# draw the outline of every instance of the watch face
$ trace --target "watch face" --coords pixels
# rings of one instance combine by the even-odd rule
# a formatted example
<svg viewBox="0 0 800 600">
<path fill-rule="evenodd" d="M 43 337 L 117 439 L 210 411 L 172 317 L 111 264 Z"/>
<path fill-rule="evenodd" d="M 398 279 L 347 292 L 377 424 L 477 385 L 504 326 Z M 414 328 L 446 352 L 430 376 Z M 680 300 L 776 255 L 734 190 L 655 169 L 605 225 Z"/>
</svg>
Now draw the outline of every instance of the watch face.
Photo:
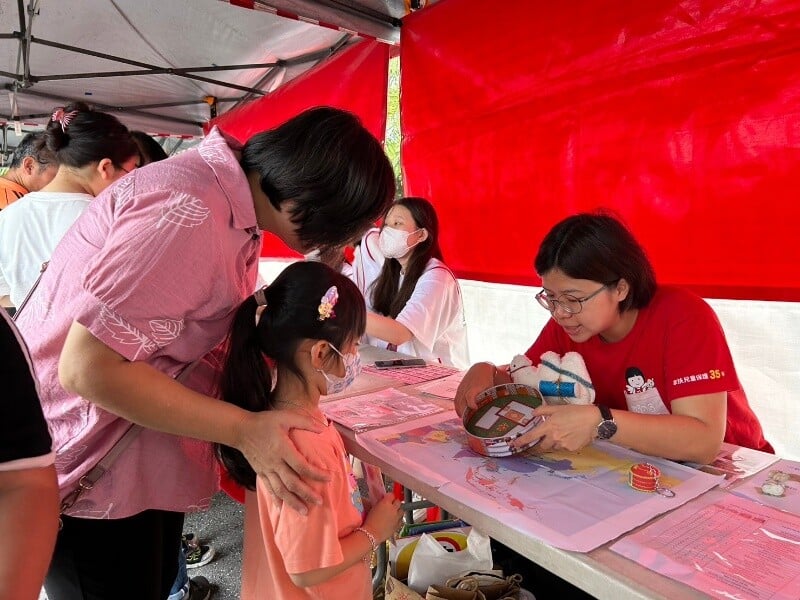
<svg viewBox="0 0 800 600">
<path fill-rule="evenodd" d="M 597 428 L 597 432 L 598 438 L 607 440 L 617 433 L 617 425 L 614 421 L 610 420 L 604 420 L 599 424 Z"/>
</svg>

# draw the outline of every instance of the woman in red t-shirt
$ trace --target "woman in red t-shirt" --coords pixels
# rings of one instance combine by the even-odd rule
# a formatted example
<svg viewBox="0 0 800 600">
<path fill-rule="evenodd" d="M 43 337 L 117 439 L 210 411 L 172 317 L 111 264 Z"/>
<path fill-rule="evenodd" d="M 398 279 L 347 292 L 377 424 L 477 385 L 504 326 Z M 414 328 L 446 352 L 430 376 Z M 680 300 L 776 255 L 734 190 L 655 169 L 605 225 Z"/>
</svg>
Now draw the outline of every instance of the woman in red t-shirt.
<svg viewBox="0 0 800 600">
<path fill-rule="evenodd" d="M 568 217 L 553 227 L 541 244 L 534 264 L 544 288 L 535 298 L 553 316 L 526 354 L 537 365 L 543 352 L 578 352 L 583 357 L 596 392 L 596 405 L 541 406 L 535 413 L 548 418 L 514 443 L 521 446 L 543 435 L 539 448 L 577 451 L 599 437 L 653 456 L 704 463 L 714 459 L 723 441 L 768 452 L 772 451 L 739 383 L 725 336 L 714 312 L 704 300 L 684 290 L 657 285 L 654 271 L 642 247 L 619 220 L 604 214 L 580 214 Z M 454 398 L 460 415 L 466 406 L 474 406 L 476 395 L 490 386 L 511 381 L 507 371 L 486 362 L 471 366 Z"/>
</svg>

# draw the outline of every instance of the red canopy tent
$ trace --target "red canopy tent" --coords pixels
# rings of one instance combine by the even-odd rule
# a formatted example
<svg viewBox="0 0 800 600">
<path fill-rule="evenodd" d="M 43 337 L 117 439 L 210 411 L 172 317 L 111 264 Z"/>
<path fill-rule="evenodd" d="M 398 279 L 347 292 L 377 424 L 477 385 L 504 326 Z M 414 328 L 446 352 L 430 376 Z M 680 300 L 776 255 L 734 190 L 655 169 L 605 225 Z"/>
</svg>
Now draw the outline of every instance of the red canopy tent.
<svg viewBox="0 0 800 600">
<path fill-rule="evenodd" d="M 571 213 L 607 206 L 623 218 L 648 250 L 661 282 L 687 286 L 707 297 L 800 301 L 800 277 L 796 266 L 800 253 L 793 239 L 800 212 L 794 185 L 800 184 L 800 78 L 800 7 L 793 1 L 702 3 L 668 1 L 646 2 L 501 3 L 490 10 L 479 0 L 444 1 L 404 19 L 401 40 L 403 155 L 407 193 L 432 198 L 443 224 L 443 246 L 448 262 L 463 278 L 537 285 L 532 263 L 538 244 L 552 224 Z"/>
<path fill-rule="evenodd" d="M 661 282 L 687 286 L 707 297 L 800 301 L 800 282 L 795 265 L 800 254 L 791 238 L 800 210 L 792 195 L 800 175 L 800 119 L 796 108 L 800 102 L 800 11 L 792 0 L 687 4 L 673 0 L 645 3 L 502 3 L 491 10 L 480 0 L 443 0 L 402 19 L 401 39 L 403 162 L 406 194 L 427 196 L 436 206 L 442 222 L 442 245 L 447 261 L 463 279 L 537 285 L 532 263 L 539 241 L 554 222 L 576 211 L 607 207 L 626 221 L 650 253 Z M 388 45 L 365 40 L 262 99 L 211 121 L 243 138 L 312 105 L 331 104 L 357 112 L 378 137 L 383 135 Z"/>
</svg>

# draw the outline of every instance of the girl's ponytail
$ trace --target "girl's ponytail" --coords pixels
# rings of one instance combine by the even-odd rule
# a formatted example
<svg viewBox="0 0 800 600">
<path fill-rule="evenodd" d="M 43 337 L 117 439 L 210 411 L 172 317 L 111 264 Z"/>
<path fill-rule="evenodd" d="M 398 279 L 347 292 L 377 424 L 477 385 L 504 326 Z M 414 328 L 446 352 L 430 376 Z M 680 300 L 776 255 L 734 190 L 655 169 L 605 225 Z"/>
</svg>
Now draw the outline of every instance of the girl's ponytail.
<svg viewBox="0 0 800 600">
<path fill-rule="evenodd" d="M 271 386 L 271 376 L 269 367 L 260 349 L 255 323 L 257 303 L 252 295 L 244 301 L 237 310 L 228 339 L 224 363 L 219 383 L 219 390 L 222 398 L 229 402 L 247 410 L 255 412 L 263 411 L 268 405 Z M 230 447 L 217 444 L 215 448 L 220 461 L 235 481 L 251 490 L 255 489 L 255 472 L 240 451 Z"/>
<path fill-rule="evenodd" d="M 245 300 L 236 312 L 227 341 L 228 346 L 219 382 L 219 391 L 223 400 L 250 411 L 258 412 L 270 409 L 274 404 L 271 369 L 273 365 L 282 376 L 295 377 L 305 381 L 303 371 L 297 363 L 298 348 L 306 340 L 325 340 L 335 347 L 344 349 L 346 344 L 354 342 L 364 334 L 366 321 L 366 310 L 363 297 L 353 282 L 340 273 L 323 264 L 314 262 L 295 262 L 284 269 L 268 288 L 263 288 Z M 255 486 L 256 475 L 241 453 L 229 447 L 216 445 L 217 457 L 236 482 L 252 490 Z M 333 310 L 323 318 L 319 309 L 333 288 L 338 289 L 338 301 Z M 256 312 L 259 304 L 265 307 L 256 325 Z"/>
</svg>

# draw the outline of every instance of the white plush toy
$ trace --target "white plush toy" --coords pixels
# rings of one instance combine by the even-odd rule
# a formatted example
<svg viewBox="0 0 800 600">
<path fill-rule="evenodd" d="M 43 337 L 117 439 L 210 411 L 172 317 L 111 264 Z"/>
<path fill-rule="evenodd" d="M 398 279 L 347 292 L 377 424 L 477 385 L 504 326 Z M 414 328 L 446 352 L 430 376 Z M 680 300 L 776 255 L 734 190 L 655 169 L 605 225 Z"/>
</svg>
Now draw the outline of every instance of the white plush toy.
<svg viewBox="0 0 800 600">
<path fill-rule="evenodd" d="M 593 404 L 595 397 L 595 391 L 581 354 L 574 352 L 568 352 L 562 358 L 556 352 L 547 352 L 541 355 L 541 363 L 535 368 L 529 358 L 523 355 L 518 355 L 514 357 L 509 365 L 509 373 L 513 382 L 531 386 L 540 391 L 547 404 Z"/>
</svg>

